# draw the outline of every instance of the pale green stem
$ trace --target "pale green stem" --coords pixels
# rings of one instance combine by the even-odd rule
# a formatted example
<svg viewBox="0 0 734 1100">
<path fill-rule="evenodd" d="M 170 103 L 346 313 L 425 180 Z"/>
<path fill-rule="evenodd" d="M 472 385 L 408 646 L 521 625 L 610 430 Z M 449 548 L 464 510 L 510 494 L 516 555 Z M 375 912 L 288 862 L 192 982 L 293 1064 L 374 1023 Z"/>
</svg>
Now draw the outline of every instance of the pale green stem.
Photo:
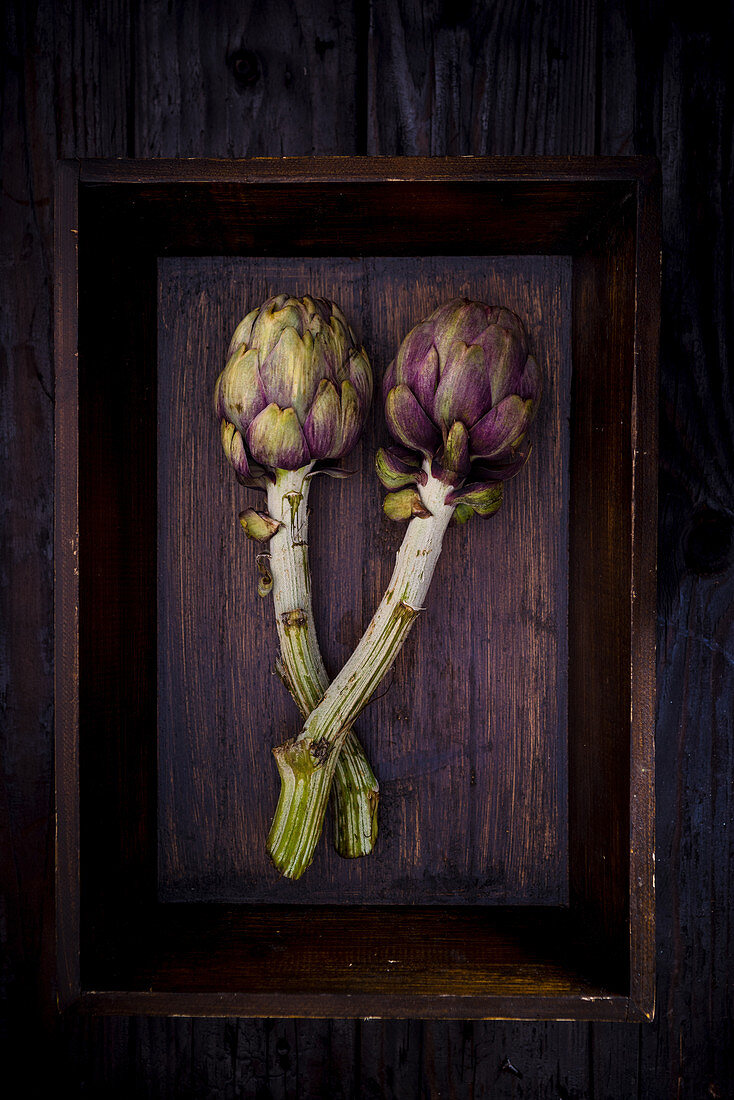
<svg viewBox="0 0 734 1100">
<path fill-rule="evenodd" d="M 305 719 L 319 703 L 330 685 L 319 648 L 313 618 L 307 538 L 308 518 L 308 499 L 311 465 L 296 471 L 277 470 L 275 484 L 269 483 L 267 497 L 269 515 L 283 524 L 269 541 L 269 567 L 273 581 L 272 594 L 282 661 L 281 675 Z M 373 849 L 377 834 L 378 783 L 355 733 L 349 729 L 336 767 L 333 784 L 335 845 L 340 855 L 351 858 L 369 854 Z"/>
<path fill-rule="evenodd" d="M 281 793 L 268 840 L 268 849 L 275 864 L 286 877 L 298 878 L 310 864 L 321 831 L 330 788 L 348 730 L 394 662 L 418 614 L 423 608 L 447 526 L 454 512 L 454 506 L 444 504 L 449 487 L 432 477 L 426 463 L 428 483 L 418 491 L 431 516 L 411 520 L 399 551 L 390 584 L 370 624 L 355 650 L 308 718 L 299 736 L 273 750 L 281 777 Z"/>
</svg>

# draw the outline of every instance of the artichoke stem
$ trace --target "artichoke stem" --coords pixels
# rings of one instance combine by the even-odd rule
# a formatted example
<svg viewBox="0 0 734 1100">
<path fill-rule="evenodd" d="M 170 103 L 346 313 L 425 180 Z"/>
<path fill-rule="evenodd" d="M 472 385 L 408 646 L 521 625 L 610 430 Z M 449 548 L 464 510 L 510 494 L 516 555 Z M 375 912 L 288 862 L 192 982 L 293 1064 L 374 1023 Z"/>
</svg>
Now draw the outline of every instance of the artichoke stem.
<svg viewBox="0 0 734 1100">
<path fill-rule="evenodd" d="M 422 501 L 430 515 L 411 520 L 399 551 L 390 584 L 372 620 L 354 652 L 308 717 L 299 737 L 273 750 L 281 778 L 281 793 L 268 841 L 268 849 L 275 865 L 287 877 L 298 878 L 309 865 L 322 828 L 330 787 L 344 753 L 345 730 L 349 729 L 393 664 L 424 603 L 441 549 L 444 534 L 455 508 L 444 503 L 450 487 L 432 477 L 425 463 L 427 484 L 419 488 Z"/>
<path fill-rule="evenodd" d="M 330 684 L 318 646 L 313 617 L 307 542 L 309 477 L 310 465 L 295 471 L 278 470 L 274 484 L 268 483 L 268 506 L 270 517 L 283 523 L 269 541 L 269 570 L 272 577 L 272 593 L 282 661 L 282 679 L 305 719 L 319 703 Z M 351 729 L 345 729 L 335 763 L 333 788 L 335 845 L 340 855 L 350 858 L 370 854 L 376 841 L 379 786 L 357 737 Z M 292 766 L 284 763 L 283 784 L 298 787 L 295 779 L 306 765 L 300 756 Z M 298 828 L 297 798 L 287 815 L 289 830 Z M 329 782 L 325 791 L 325 800 L 329 798 Z M 280 802 L 275 821 L 280 820 Z"/>
</svg>

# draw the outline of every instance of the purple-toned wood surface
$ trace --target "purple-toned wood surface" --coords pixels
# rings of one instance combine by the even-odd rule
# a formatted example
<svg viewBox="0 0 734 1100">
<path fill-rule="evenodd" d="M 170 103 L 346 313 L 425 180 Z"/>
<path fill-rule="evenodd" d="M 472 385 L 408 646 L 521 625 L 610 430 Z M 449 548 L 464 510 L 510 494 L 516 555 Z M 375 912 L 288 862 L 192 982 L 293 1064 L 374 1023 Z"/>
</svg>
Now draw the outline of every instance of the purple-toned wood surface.
<svg viewBox="0 0 734 1100">
<path fill-rule="evenodd" d="M 172 258 L 159 261 L 158 378 L 158 685 L 159 896 L 161 900 L 400 904 L 565 903 L 568 898 L 566 719 L 571 261 L 563 257 L 442 257 L 405 258 Z M 377 383 L 405 332 L 443 300 L 456 295 L 507 305 L 523 318 L 546 382 L 541 410 L 533 430 L 534 450 L 526 469 L 506 486 L 505 503 L 496 517 L 449 530 L 426 608 L 378 697 L 362 714 L 357 727 L 381 783 L 380 832 L 376 851 L 368 860 L 344 861 L 334 853 L 328 824 L 312 866 L 297 884 L 278 877 L 264 847 L 279 782 L 268 748 L 299 729 L 298 714 L 273 670 L 277 649 L 270 602 L 257 597 L 253 546 L 242 535 L 236 516 L 257 497 L 237 484 L 221 452 L 211 394 L 232 330 L 252 305 L 277 292 L 323 294 L 338 302 L 368 347 Z M 375 449 L 386 440 L 379 387 L 364 440 L 343 465 L 356 472 L 348 481 L 318 479 L 313 487 L 310 537 L 316 620 L 328 669 L 333 676 L 351 652 L 386 586 L 404 527 L 392 524 L 381 513 L 382 492 L 372 469 Z"/>
<path fill-rule="evenodd" d="M 334 4 L 332 0 L 284 5 L 131 3 L 127 0 L 16 3 L 4 6 L 2 246 L 10 274 L 2 320 L 4 398 L 1 411 L 4 547 L 2 583 L 2 916 L 6 1073 L 16 1070 L 25 1087 L 101 1096 L 319 1098 L 444 1096 L 494 1099 L 727 1097 L 732 1083 L 732 696 L 732 407 L 727 335 L 732 327 L 731 262 L 732 117 L 730 8 L 569 0 L 554 5 L 405 3 Z M 664 185 L 658 740 L 658 1006 L 655 1024 L 463 1021 L 212 1019 L 54 1015 L 52 602 L 53 402 L 51 271 L 54 160 L 58 156 L 253 156 L 311 153 L 440 154 L 656 153 L 661 159 Z"/>
</svg>

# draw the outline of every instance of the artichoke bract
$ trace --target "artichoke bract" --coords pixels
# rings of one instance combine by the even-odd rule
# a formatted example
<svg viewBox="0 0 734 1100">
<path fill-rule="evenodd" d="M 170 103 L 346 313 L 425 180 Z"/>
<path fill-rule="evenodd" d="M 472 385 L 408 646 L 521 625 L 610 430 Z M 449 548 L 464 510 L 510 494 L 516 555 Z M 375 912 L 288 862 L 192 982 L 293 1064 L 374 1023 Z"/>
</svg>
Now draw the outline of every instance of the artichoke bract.
<svg viewBox="0 0 734 1100">
<path fill-rule="evenodd" d="M 524 438 L 540 401 L 540 373 L 528 349 L 523 323 L 510 310 L 456 298 L 438 309 L 408 333 L 386 375 L 383 388 L 387 425 L 399 445 L 379 450 L 375 460 L 378 476 L 389 491 L 384 507 L 389 518 L 410 520 L 387 591 L 357 647 L 307 720 L 299 736 L 274 750 L 281 777 L 281 794 L 269 839 L 270 855 L 283 874 L 297 878 L 310 863 L 321 828 L 329 790 L 344 743 L 344 734 L 389 671 L 425 601 L 449 522 L 494 514 L 502 503 L 503 482 L 517 472 L 529 454 Z"/>
<path fill-rule="evenodd" d="M 360 435 L 372 399 L 372 375 L 368 358 L 340 309 L 325 298 L 277 296 L 250 312 L 236 328 L 229 347 L 227 364 L 215 384 L 215 406 L 222 425 L 222 441 L 227 457 L 243 484 L 261 488 L 274 478 L 276 469 L 298 470 L 316 461 L 340 459 L 351 451 Z"/>
<path fill-rule="evenodd" d="M 409 332 L 385 375 L 383 386 L 387 427 L 400 446 L 379 451 L 376 462 L 378 476 L 388 490 L 399 490 L 410 484 L 425 484 L 427 476 L 422 460 L 430 460 L 430 474 L 449 487 L 445 503 L 463 506 L 458 518 L 491 514 L 501 502 L 501 483 L 516 474 L 528 457 L 529 448 L 524 447 L 525 436 L 537 409 L 541 391 L 540 371 L 530 352 L 521 320 L 508 309 L 456 298 L 441 306 Z M 394 508 L 389 496 L 384 507 L 389 515 Z"/>
<path fill-rule="evenodd" d="M 275 296 L 248 314 L 236 328 L 229 347 L 227 365 L 216 381 L 214 398 L 224 452 L 242 485 L 266 491 L 267 510 L 245 509 L 239 516 L 247 537 L 267 545 L 267 551 L 257 555 L 260 595 L 272 595 L 282 657 L 277 670 L 305 718 L 321 700 L 329 683 L 316 638 L 311 599 L 307 537 L 309 480 L 319 471 L 342 477 L 343 473 L 322 464 L 348 455 L 361 433 L 372 397 L 372 371 L 367 357 L 340 309 L 326 298 Z M 336 848 L 347 858 L 370 853 L 377 836 L 378 784 L 355 733 L 349 729 L 336 771 L 334 787 Z"/>
</svg>

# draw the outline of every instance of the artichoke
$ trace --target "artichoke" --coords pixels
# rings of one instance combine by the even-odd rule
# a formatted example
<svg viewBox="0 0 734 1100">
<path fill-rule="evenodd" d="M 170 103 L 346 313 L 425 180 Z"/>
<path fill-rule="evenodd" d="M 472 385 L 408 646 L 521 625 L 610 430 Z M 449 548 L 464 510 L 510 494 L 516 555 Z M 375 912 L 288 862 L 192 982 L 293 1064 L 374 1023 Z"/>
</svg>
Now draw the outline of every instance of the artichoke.
<svg viewBox="0 0 734 1100">
<path fill-rule="evenodd" d="M 307 538 L 309 486 L 316 462 L 339 459 L 353 449 L 362 429 L 372 396 L 372 374 L 367 356 L 339 308 L 324 298 L 277 296 L 248 314 L 236 328 L 229 347 L 228 362 L 215 384 L 215 408 L 220 421 L 222 447 L 241 484 L 267 492 L 267 511 L 243 510 L 239 519 L 248 537 L 267 544 L 267 553 L 258 554 L 259 594 L 272 596 L 281 654 L 278 672 L 305 718 L 318 703 L 330 684 L 316 638 L 311 599 Z M 351 857 L 370 853 L 377 835 L 378 784 L 355 733 L 348 728 L 334 783 L 336 847 L 340 854 Z M 339 477 L 342 472 L 320 466 L 323 471 Z"/>
<path fill-rule="evenodd" d="M 277 296 L 250 312 L 236 328 L 229 347 L 227 364 L 215 383 L 215 408 L 222 425 L 222 441 L 226 456 L 243 484 L 264 489 L 274 479 L 276 469 L 297 470 L 324 459 L 335 460 L 351 452 L 361 432 L 372 399 L 372 374 L 367 357 L 340 309 L 325 298 Z"/>
<path fill-rule="evenodd" d="M 458 518 L 465 520 L 472 514 L 489 515 L 501 504 L 501 483 L 516 474 L 530 454 L 524 439 L 538 407 L 541 390 L 540 374 L 535 360 L 528 352 L 527 338 L 521 321 L 511 310 L 456 298 L 444 304 L 409 332 L 385 375 L 383 387 L 387 426 L 399 445 L 377 452 L 376 467 L 379 478 L 388 490 L 403 490 L 410 484 L 425 484 L 427 476 L 422 460 L 430 461 L 430 474 L 449 487 L 446 504 L 463 505 Z M 389 495 L 384 505 L 388 515 L 397 513 Z"/>
<path fill-rule="evenodd" d="M 384 379 L 386 423 L 399 445 L 377 452 L 376 472 L 389 491 L 384 507 L 390 518 L 410 520 L 387 591 L 359 644 L 306 721 L 300 735 L 273 750 L 281 777 L 281 793 L 269 839 L 271 858 L 284 875 L 297 878 L 310 863 L 321 828 L 328 794 L 348 729 L 392 665 L 425 601 L 450 520 L 464 522 L 474 514 L 490 515 L 501 506 L 503 482 L 517 472 L 530 453 L 523 443 L 540 398 L 540 377 L 519 318 L 507 310 L 457 298 L 440 307 L 406 336 Z"/>
</svg>

